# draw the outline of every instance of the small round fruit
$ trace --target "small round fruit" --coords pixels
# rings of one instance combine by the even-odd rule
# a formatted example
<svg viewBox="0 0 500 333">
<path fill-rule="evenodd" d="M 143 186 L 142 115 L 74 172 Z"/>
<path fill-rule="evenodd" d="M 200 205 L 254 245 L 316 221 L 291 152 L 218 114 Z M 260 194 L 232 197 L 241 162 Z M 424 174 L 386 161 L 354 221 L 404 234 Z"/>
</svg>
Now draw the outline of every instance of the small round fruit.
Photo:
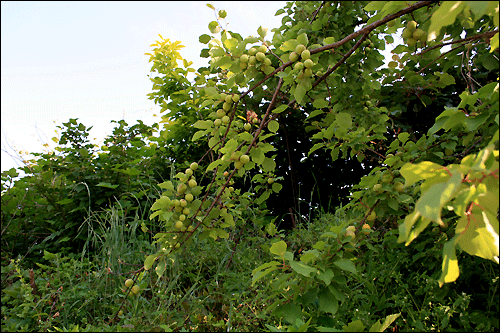
<svg viewBox="0 0 500 333">
<path fill-rule="evenodd" d="M 453 154 L 453 150 L 448 148 L 446 148 L 445 151 L 445 155 L 447 156 L 451 156 Z"/>
<path fill-rule="evenodd" d="M 221 119 L 216 119 L 214 122 L 214 126 L 219 127 L 220 127 L 220 126 L 222 123 Z"/>
<path fill-rule="evenodd" d="M 195 179 L 191 179 L 191 181 L 190 179 L 188 183 L 189 187 L 190 187 L 192 188 L 197 186 L 197 183 Z"/>
<path fill-rule="evenodd" d="M 266 66 L 270 66 L 272 62 L 270 61 L 272 60 L 266 57 L 264 61 L 264 63 Z"/>
<path fill-rule="evenodd" d="M 240 97 L 239 95 L 235 94 L 232 96 L 232 101 L 235 103 L 239 101 Z"/>
<path fill-rule="evenodd" d="M 308 59 L 303 62 L 305 63 L 303 63 L 305 68 L 312 68 L 314 66 L 314 62 L 310 59 Z"/>
<path fill-rule="evenodd" d="M 249 59 L 248 63 L 249 65 L 253 65 L 255 64 L 257 59 L 256 58 L 255 56 L 251 56 Z"/>
<path fill-rule="evenodd" d="M 312 70 L 310 68 L 306 68 L 305 70 L 304 68 L 304 75 L 307 77 L 311 77 L 313 74 Z"/>
<path fill-rule="evenodd" d="M 376 219 L 376 215 L 375 211 L 372 211 L 371 213 L 367 218 L 368 221 L 374 221 Z"/>
<path fill-rule="evenodd" d="M 140 287 L 138 285 L 134 285 L 132 289 L 132 291 L 134 294 L 138 294 L 140 291 Z"/>
<path fill-rule="evenodd" d="M 119 316 L 123 315 L 123 311 L 121 309 L 118 313 Z"/>
<path fill-rule="evenodd" d="M 306 60 L 310 59 L 310 51 L 306 49 L 307 50 L 302 51 L 301 55 L 301 59 L 305 61 Z"/>
<path fill-rule="evenodd" d="M 186 207 L 187 205 L 187 201 L 185 199 L 181 199 L 180 201 L 181 205 L 181 207 Z"/>
<path fill-rule="evenodd" d="M 424 31 L 420 29 L 417 29 L 413 31 L 412 38 L 416 39 L 417 40 L 421 39 L 421 37 L 425 35 L 425 32 Z"/>
<path fill-rule="evenodd" d="M 240 56 L 240 61 L 243 63 L 247 63 L 249 59 L 249 56 L 246 54 L 244 54 Z"/>
<path fill-rule="evenodd" d="M 251 124 L 247 123 L 245 123 L 244 126 L 245 131 L 250 131 L 251 129 Z"/>
<path fill-rule="evenodd" d="M 345 237 L 351 236 L 353 238 L 350 240 L 354 240 L 355 238 L 355 233 L 353 231 L 349 230 L 347 230 L 345 234 Z"/>
<path fill-rule="evenodd" d="M 227 171 L 225 171 L 223 175 L 224 177 L 228 177 L 229 176 L 229 172 Z"/>
<path fill-rule="evenodd" d="M 240 63 L 239 65 L 242 70 L 246 69 L 248 67 L 248 63 L 246 63 L 240 62 Z"/>
<path fill-rule="evenodd" d="M 193 170 L 189 168 L 188 167 L 185 171 L 185 173 L 187 176 L 191 176 L 193 174 Z"/>
<path fill-rule="evenodd" d="M 296 64 L 295 62 L 294 69 L 298 70 L 302 70 L 304 66 L 302 62 L 297 62 Z"/>
<path fill-rule="evenodd" d="M 127 279 L 125 282 L 125 286 L 128 288 L 132 286 L 133 284 L 133 280 L 131 279 Z"/>
<path fill-rule="evenodd" d="M 222 122 L 222 124 L 227 125 L 229 123 L 230 119 L 227 115 L 225 116 L 223 116 L 221 120 Z"/>
<path fill-rule="evenodd" d="M 273 184 L 274 182 L 274 178 L 268 178 L 267 181 L 268 184 Z"/>
<path fill-rule="evenodd" d="M 402 182 L 398 182 L 400 181 L 396 182 L 395 182 L 394 186 L 394 190 L 396 190 L 398 192 L 402 192 L 405 188 L 405 187 Z"/>
<path fill-rule="evenodd" d="M 250 157 L 247 155 L 241 155 L 239 159 L 240 162 L 244 164 L 248 163 L 250 161 Z"/>
<path fill-rule="evenodd" d="M 409 21 L 407 24 L 407 28 L 411 31 L 414 31 L 415 30 L 417 26 L 417 22 L 416 22 L 412 20 L 413 21 Z"/>
<path fill-rule="evenodd" d="M 178 220 L 175 224 L 175 228 L 180 229 L 184 226 L 183 222 L 179 220 L 179 222 Z"/>
<path fill-rule="evenodd" d="M 216 113 L 217 117 L 220 118 L 221 118 L 226 115 L 226 112 L 222 109 L 218 109 Z"/>
<path fill-rule="evenodd" d="M 185 201 L 188 202 L 192 202 L 194 199 L 193 195 L 190 193 L 189 193 L 185 195 Z"/>
<path fill-rule="evenodd" d="M 261 45 L 258 50 L 259 51 L 263 53 L 266 53 L 268 49 L 267 48 L 265 45 Z"/>
<path fill-rule="evenodd" d="M 404 29 L 402 35 L 403 39 L 407 40 L 408 39 L 412 37 L 413 35 L 413 31 L 408 29 Z"/>
<path fill-rule="evenodd" d="M 235 161 L 237 162 L 234 162 L 234 165 L 236 169 L 241 169 L 242 166 L 243 168 L 243 163 L 239 161 Z"/>
<path fill-rule="evenodd" d="M 259 119 L 257 118 L 253 118 L 252 121 L 253 124 L 255 124 L 259 123 Z"/>
<path fill-rule="evenodd" d="M 294 62 L 298 60 L 298 54 L 295 52 L 291 52 L 293 53 L 290 53 L 289 57 L 289 61 L 290 61 Z"/>
<path fill-rule="evenodd" d="M 254 47 L 253 47 L 248 50 L 248 54 L 251 56 L 253 56 L 257 53 L 257 49 Z"/>
<path fill-rule="evenodd" d="M 176 199 L 173 201 L 175 207 L 180 207 L 180 200 Z"/>
<path fill-rule="evenodd" d="M 183 184 L 179 184 L 178 189 L 178 193 L 182 194 L 186 191 L 187 187 L 186 184 L 182 183 Z"/>
<path fill-rule="evenodd" d="M 226 100 L 224 101 L 230 105 L 232 104 L 232 95 L 227 95 L 224 100 Z"/>
<path fill-rule="evenodd" d="M 391 68 L 396 68 L 398 65 L 399 64 L 395 61 L 391 61 L 388 63 L 388 67 Z"/>
<path fill-rule="evenodd" d="M 407 41 L 407 45 L 411 47 L 411 46 L 415 46 L 417 42 L 417 40 L 413 38 L 409 38 Z"/>
<path fill-rule="evenodd" d="M 365 223 L 362 227 L 362 232 L 366 234 L 370 233 L 372 231 L 370 225 L 369 225 Z"/>
<path fill-rule="evenodd" d="M 296 46 L 295 52 L 298 54 L 302 54 L 303 51 L 306 50 L 306 46 L 302 45 L 304 44 L 300 44 Z"/>
<path fill-rule="evenodd" d="M 189 215 L 190 211 L 190 209 L 186 207 L 185 207 L 182 212 L 184 215 Z"/>
<path fill-rule="evenodd" d="M 223 110 L 225 111 L 229 111 L 231 108 L 231 104 L 226 102 L 224 103 L 223 104 Z"/>
<path fill-rule="evenodd" d="M 384 173 L 384 175 L 382 177 L 382 181 L 386 183 L 390 183 L 393 179 L 393 177 L 391 173 Z"/>
<path fill-rule="evenodd" d="M 261 52 L 258 52 L 256 55 L 256 59 L 261 62 L 265 62 L 264 61 L 266 58 L 265 54 Z"/>
<path fill-rule="evenodd" d="M 186 217 L 184 214 L 181 214 L 179 217 L 179 221 L 185 221 Z"/>
<path fill-rule="evenodd" d="M 381 192 L 382 190 L 382 185 L 380 184 L 376 184 L 373 186 L 373 190 L 376 192 Z"/>
<path fill-rule="evenodd" d="M 346 231 L 350 231 L 354 232 L 356 228 L 354 227 L 356 226 L 350 226 L 346 228 Z"/>
</svg>

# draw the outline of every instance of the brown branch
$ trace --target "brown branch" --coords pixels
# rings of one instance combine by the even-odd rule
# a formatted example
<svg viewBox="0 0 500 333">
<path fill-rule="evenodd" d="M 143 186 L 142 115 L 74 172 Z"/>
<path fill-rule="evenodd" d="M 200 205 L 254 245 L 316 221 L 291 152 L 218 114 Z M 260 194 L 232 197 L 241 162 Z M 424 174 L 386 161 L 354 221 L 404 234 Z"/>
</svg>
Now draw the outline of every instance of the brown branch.
<svg viewBox="0 0 500 333">
<path fill-rule="evenodd" d="M 494 36 L 498 31 L 499 30 L 495 30 L 472 36 L 462 39 L 450 42 L 444 43 L 439 44 L 431 47 L 415 55 L 417 56 L 422 55 L 434 49 L 442 47 L 448 45 L 452 45 L 452 44 L 469 42 L 470 41 L 480 39 L 486 37 L 490 38 Z"/>
</svg>

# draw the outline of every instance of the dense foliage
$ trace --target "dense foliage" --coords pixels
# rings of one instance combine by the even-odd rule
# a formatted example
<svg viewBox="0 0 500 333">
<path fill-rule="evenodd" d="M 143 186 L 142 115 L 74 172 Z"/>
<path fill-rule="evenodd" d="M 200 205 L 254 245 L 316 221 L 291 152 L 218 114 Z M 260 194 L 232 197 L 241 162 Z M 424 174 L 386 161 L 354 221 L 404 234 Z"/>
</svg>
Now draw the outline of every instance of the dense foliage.
<svg viewBox="0 0 500 333">
<path fill-rule="evenodd" d="M 18 180 L 15 168 L 2 173 L 2 330 L 69 330 L 332 331 L 409 331 L 491 331 L 499 328 L 498 267 L 498 108 L 498 2 L 482 2 L 307 2 L 289 2 L 275 14 L 283 15 L 282 25 L 270 31 L 260 26 L 256 36 L 245 37 L 224 27 L 226 11 L 213 8 L 218 20 L 209 23 L 210 34 L 202 34 L 199 39 L 206 47 L 199 56 L 210 59 L 210 67 L 195 69 L 180 55 L 181 44 L 161 37 L 149 55 L 153 90 L 148 96 L 162 107 L 162 121 L 150 127 L 141 122 L 131 127 L 122 120 L 100 148 L 88 142 L 88 128 L 74 119 L 64 122 L 55 152 L 39 154 L 22 169 L 27 175 Z M 384 65 L 386 47 L 391 47 L 392 58 Z"/>
</svg>

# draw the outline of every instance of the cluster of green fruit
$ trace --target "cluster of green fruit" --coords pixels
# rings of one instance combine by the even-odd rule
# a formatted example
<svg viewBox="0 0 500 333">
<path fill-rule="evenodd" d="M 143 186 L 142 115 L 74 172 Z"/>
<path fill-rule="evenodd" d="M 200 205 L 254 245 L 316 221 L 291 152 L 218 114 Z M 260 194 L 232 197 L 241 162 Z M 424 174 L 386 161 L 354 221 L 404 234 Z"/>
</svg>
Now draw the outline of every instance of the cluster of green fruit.
<svg viewBox="0 0 500 333">
<path fill-rule="evenodd" d="M 355 232 L 356 228 L 355 226 L 351 226 L 347 227 L 345 232 L 344 237 L 346 237 L 350 236 L 352 241 L 354 240 L 356 236 Z M 362 233 L 367 234 L 371 233 L 373 231 L 370 226 L 371 225 L 364 223 L 361 230 Z"/>
<path fill-rule="evenodd" d="M 411 47 L 416 45 L 419 40 L 421 44 L 424 44 L 427 38 L 427 36 L 426 32 L 420 29 L 417 29 L 417 22 L 413 21 L 408 21 L 407 26 L 404 30 L 402 34 L 403 39 L 404 39 L 407 44 L 407 45 Z"/>
<path fill-rule="evenodd" d="M 196 180 L 193 174 L 198 167 L 198 163 L 194 162 L 186 169 L 184 173 L 177 174 L 177 176 L 180 180 L 180 183 L 177 188 L 177 195 L 181 199 L 174 199 L 172 202 L 174 209 L 174 220 L 177 220 L 174 224 L 175 228 L 181 231 L 185 230 L 190 231 L 193 229 L 192 226 L 186 228 L 184 224 L 186 220 L 189 216 L 191 212 L 188 206 L 194 199 L 194 195 L 190 191 L 197 186 Z"/>
<path fill-rule="evenodd" d="M 296 45 L 295 51 L 291 52 L 289 56 L 289 61 L 295 62 L 294 67 L 295 70 L 299 71 L 298 77 L 296 78 L 300 80 L 304 77 L 310 77 L 313 75 L 312 68 L 315 65 L 311 57 L 310 51 L 302 44 Z M 302 61 L 298 61 L 299 55 Z"/>
<path fill-rule="evenodd" d="M 229 123 L 230 119 L 225 113 L 232 109 L 233 103 L 234 103 L 238 102 L 240 98 L 239 95 L 235 94 L 227 94 L 223 93 L 222 92 L 221 97 L 224 102 L 222 106 L 222 108 L 218 109 L 216 112 L 217 119 L 214 120 L 214 124 L 216 127 L 220 127 L 222 125 L 226 125 Z"/>
<path fill-rule="evenodd" d="M 131 290 L 133 294 L 137 295 L 140 291 L 141 290 L 139 286 L 138 285 L 134 285 L 134 283 L 132 279 L 127 279 L 125 282 L 125 287 L 128 288 L 132 287 L 132 290 Z"/>
<path fill-rule="evenodd" d="M 386 170 L 382 175 L 382 182 L 388 184 L 392 182 L 393 182 L 394 178 L 393 173 L 388 170 Z M 394 191 L 398 192 L 402 192 L 405 188 L 404 184 L 400 181 L 395 181 L 397 182 L 394 182 L 392 187 Z M 382 193 L 384 191 L 383 186 L 382 184 L 376 184 L 373 186 L 373 190 L 378 193 Z M 390 155 L 393 155 L 389 153 L 388 158 L 390 158 L 389 154 Z"/>
<path fill-rule="evenodd" d="M 247 53 L 240 56 L 239 60 L 240 68 L 243 70 L 247 69 L 250 66 L 254 66 L 257 68 L 266 72 L 271 69 L 271 59 L 265 56 L 268 50 L 265 45 L 262 45 L 257 48 L 255 47 L 250 48 Z"/>
<path fill-rule="evenodd" d="M 236 169 L 240 169 L 246 164 L 250 162 L 250 158 L 248 155 L 244 154 L 240 151 L 234 151 L 230 156 L 226 155 L 223 155 L 221 159 L 224 161 L 228 160 L 233 162 Z"/>
</svg>

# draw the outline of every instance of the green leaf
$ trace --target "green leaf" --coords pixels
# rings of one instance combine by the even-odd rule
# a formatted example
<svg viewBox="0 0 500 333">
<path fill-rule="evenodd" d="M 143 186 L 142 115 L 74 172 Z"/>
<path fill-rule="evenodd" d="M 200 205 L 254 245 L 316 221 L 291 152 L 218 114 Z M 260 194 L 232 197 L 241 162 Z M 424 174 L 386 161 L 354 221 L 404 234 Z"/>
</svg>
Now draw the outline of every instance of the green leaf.
<svg viewBox="0 0 500 333">
<path fill-rule="evenodd" d="M 437 38 L 440 33 L 440 30 L 444 27 L 450 25 L 454 23 L 457 15 L 461 13 L 465 7 L 466 3 L 463 1 L 446 1 L 441 3 L 437 10 L 433 14 L 431 18 L 431 22 L 430 26 L 428 30 L 428 37 L 427 41 L 431 41 Z"/>
<path fill-rule="evenodd" d="M 270 248 L 270 252 L 283 258 L 285 251 L 286 253 L 287 245 L 284 241 L 274 242 L 273 244 Z"/>
<path fill-rule="evenodd" d="M 272 112 L 278 114 L 282 112 L 288 108 L 289 107 L 285 104 L 283 104 L 273 110 Z"/>
<path fill-rule="evenodd" d="M 432 185 L 427 191 L 423 192 L 416 204 L 415 210 L 419 212 L 423 216 L 441 225 L 445 225 L 441 219 L 441 211 L 444 205 L 453 198 L 459 189 L 462 179 L 462 174 L 455 170 L 452 174 L 448 181 Z"/>
<path fill-rule="evenodd" d="M 277 121 L 273 120 L 271 120 L 268 124 L 268 128 L 270 132 L 276 133 L 278 131 L 279 127 L 279 123 Z"/>
<path fill-rule="evenodd" d="M 273 192 L 277 193 L 281 191 L 282 187 L 282 185 L 278 183 L 277 184 L 276 182 L 272 184 L 272 188 Z"/>
<path fill-rule="evenodd" d="M 380 323 L 380 320 L 379 320 L 370 327 L 369 332 L 384 332 L 401 314 L 399 313 L 397 314 L 395 314 L 386 316 L 385 320 L 383 324 Z"/>
<path fill-rule="evenodd" d="M 259 280 L 271 272 L 279 268 L 277 266 L 282 264 L 276 261 L 272 261 L 264 264 L 258 267 L 252 271 L 252 287 Z"/>
<path fill-rule="evenodd" d="M 340 259 L 334 262 L 335 265 L 343 270 L 348 271 L 352 273 L 357 274 L 356 268 L 354 263 L 351 260 L 347 259 Z"/>
<path fill-rule="evenodd" d="M 336 116 L 336 121 L 339 126 L 342 130 L 346 132 L 352 125 L 352 119 L 350 114 L 343 112 L 339 112 Z"/>
<path fill-rule="evenodd" d="M 204 34 L 199 37 L 199 42 L 203 44 L 206 44 L 210 42 L 211 38 L 212 37 L 206 34 Z"/>
<path fill-rule="evenodd" d="M 334 314 L 338 311 L 339 303 L 338 305 L 338 300 L 326 289 L 324 289 L 322 293 L 321 291 L 318 296 L 319 302 L 319 310 L 327 313 Z"/>
<path fill-rule="evenodd" d="M 364 326 L 361 321 L 361 320 L 357 319 L 359 320 L 353 321 L 347 325 L 343 326 L 342 329 L 346 332 L 363 332 L 365 327 Z"/>
<path fill-rule="evenodd" d="M 145 270 L 149 270 L 152 266 L 158 256 L 158 254 L 151 254 L 153 255 L 149 255 L 145 260 L 144 264 L 144 268 Z"/>
<path fill-rule="evenodd" d="M 224 18 L 223 19 L 227 16 L 227 14 L 225 10 L 220 10 L 218 14 L 220 18 Z"/>
<path fill-rule="evenodd" d="M 262 164 L 263 171 L 267 173 L 267 172 L 271 172 L 275 170 L 276 166 L 276 163 L 274 159 L 267 157 L 264 160 L 264 162 Z"/>
<path fill-rule="evenodd" d="M 425 161 L 417 164 L 407 163 L 401 168 L 400 173 L 405 179 L 405 187 L 408 187 L 412 185 L 421 180 L 434 177 L 436 170 L 444 168 L 440 165 L 429 161 Z"/>
<path fill-rule="evenodd" d="M 268 29 L 266 28 L 262 28 L 262 26 L 259 26 L 258 30 L 257 28 L 257 33 L 258 33 L 260 37 L 264 38 L 267 34 Z"/>
<path fill-rule="evenodd" d="M 301 262 L 295 261 L 291 261 L 290 263 L 290 267 L 296 272 L 304 276 L 309 277 L 311 273 L 313 273 L 317 272 L 317 269 L 309 266 Z"/>
<path fill-rule="evenodd" d="M 317 276 L 321 281 L 323 281 L 326 286 L 330 285 L 331 282 L 334 275 L 333 271 L 329 268 L 327 268 L 324 272 L 320 272 Z"/>
<path fill-rule="evenodd" d="M 460 236 L 461 235 L 456 235 L 454 238 L 444 244 L 443 249 L 443 255 L 442 272 L 440 277 L 438 281 L 440 287 L 442 287 L 444 283 L 454 282 L 458 278 L 459 274 L 459 269 L 458 262 L 456 256 L 455 250 L 455 246 Z"/>
<path fill-rule="evenodd" d="M 304 33 L 300 34 L 297 38 L 297 43 L 300 44 L 301 44 L 307 47 L 308 43 L 308 38 L 306 33 Z"/>
</svg>

